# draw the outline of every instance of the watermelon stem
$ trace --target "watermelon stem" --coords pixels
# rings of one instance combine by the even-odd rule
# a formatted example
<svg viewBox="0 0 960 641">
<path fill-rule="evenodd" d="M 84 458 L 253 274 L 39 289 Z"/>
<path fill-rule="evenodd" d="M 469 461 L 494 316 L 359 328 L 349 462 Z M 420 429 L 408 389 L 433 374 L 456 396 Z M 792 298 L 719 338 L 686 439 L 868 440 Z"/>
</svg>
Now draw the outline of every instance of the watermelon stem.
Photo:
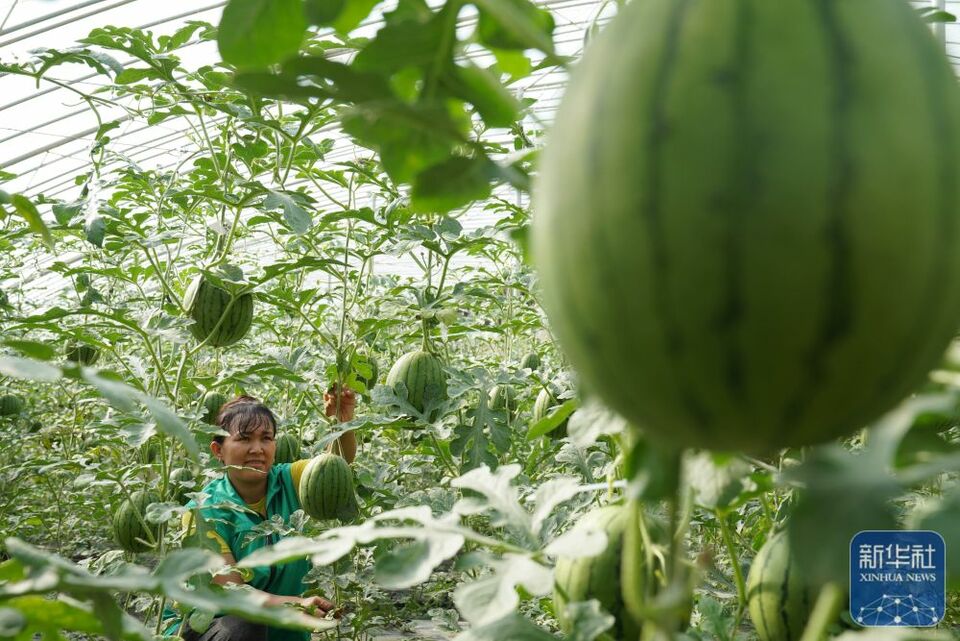
<svg viewBox="0 0 960 641">
<path fill-rule="evenodd" d="M 719 523 L 722 536 L 734 574 L 735 581 L 737 589 L 737 608 L 733 628 L 731 632 L 731 638 L 734 636 L 739 626 L 747 601 L 747 595 L 746 586 L 740 561 L 727 520 L 727 515 L 725 511 L 715 509 L 714 512 Z"/>
<path fill-rule="evenodd" d="M 799 641 L 821 641 L 826 635 L 827 629 L 838 618 L 845 594 L 843 589 L 835 582 L 829 582 L 822 587 L 807 625 Z"/>
</svg>

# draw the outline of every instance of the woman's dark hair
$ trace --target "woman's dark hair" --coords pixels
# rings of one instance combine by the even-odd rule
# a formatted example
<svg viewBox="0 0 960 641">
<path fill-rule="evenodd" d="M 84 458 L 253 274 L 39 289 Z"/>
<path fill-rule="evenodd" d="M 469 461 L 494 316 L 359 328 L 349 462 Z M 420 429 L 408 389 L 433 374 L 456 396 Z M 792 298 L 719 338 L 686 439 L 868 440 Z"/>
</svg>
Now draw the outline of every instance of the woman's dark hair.
<svg viewBox="0 0 960 641">
<path fill-rule="evenodd" d="M 244 435 L 254 431 L 258 428 L 269 426 L 275 435 L 277 430 L 276 420 L 271 410 L 257 399 L 250 396 L 242 395 L 224 404 L 221 408 L 216 419 L 217 426 L 227 433 Z M 221 444 L 224 440 L 224 436 L 218 434 L 213 440 Z"/>
</svg>

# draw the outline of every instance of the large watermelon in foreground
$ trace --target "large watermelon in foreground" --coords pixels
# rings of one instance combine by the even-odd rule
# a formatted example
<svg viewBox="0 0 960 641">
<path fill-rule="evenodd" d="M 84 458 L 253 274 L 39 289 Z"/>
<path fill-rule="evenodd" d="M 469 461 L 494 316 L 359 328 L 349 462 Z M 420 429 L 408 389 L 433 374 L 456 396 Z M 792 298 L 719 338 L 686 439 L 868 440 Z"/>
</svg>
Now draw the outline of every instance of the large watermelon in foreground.
<svg viewBox="0 0 960 641">
<path fill-rule="evenodd" d="M 149 505 L 160 501 L 159 496 L 152 492 L 141 490 L 132 493 L 130 499 L 125 500 L 114 515 L 113 522 L 113 529 L 115 538 L 122 549 L 129 552 L 143 552 L 150 549 L 150 535 L 155 542 L 159 535 L 159 526 L 142 519 Z"/>
<path fill-rule="evenodd" d="M 628 521 L 626 510 L 619 506 L 605 506 L 588 514 L 578 523 L 578 527 L 592 526 L 604 531 L 608 538 L 606 549 L 599 555 L 593 557 L 559 558 L 555 567 L 554 611 L 564 631 L 569 631 L 571 623 L 566 614 L 566 606 L 571 603 L 597 599 L 603 608 L 616 619 L 614 626 L 602 639 L 613 639 L 617 641 L 636 641 L 640 636 L 640 629 L 626 611 L 621 593 L 621 562 L 623 555 L 623 536 Z M 644 570 L 641 566 L 631 570 L 641 574 Z"/>
<path fill-rule="evenodd" d="M 253 295 L 248 293 L 235 298 L 228 291 L 209 282 L 201 275 L 194 280 L 185 296 L 185 305 L 194 322 L 189 329 L 196 339 L 214 347 L 224 347 L 234 344 L 244 337 L 252 325 L 254 304 Z"/>
<path fill-rule="evenodd" d="M 386 385 L 392 388 L 402 381 L 406 385 L 409 403 L 421 413 L 425 408 L 425 400 L 430 397 L 442 400 L 446 398 L 447 392 L 447 379 L 441 360 L 425 350 L 417 350 L 404 355 L 393 365 L 386 378 Z"/>
<path fill-rule="evenodd" d="M 803 634 L 818 593 L 804 581 L 801 569 L 789 553 L 789 541 L 785 531 L 772 536 L 759 551 L 752 564 L 747 578 L 747 590 L 749 613 L 761 641 L 797 641 Z"/>
<path fill-rule="evenodd" d="M 345 459 L 335 454 L 325 453 L 310 460 L 303 472 L 299 484 L 299 495 L 303 510 L 313 518 L 324 520 L 338 518 L 342 519 L 350 518 L 356 514 L 356 499 L 352 471 Z"/>
<path fill-rule="evenodd" d="M 646 0 L 628 4 L 591 46 L 572 78 L 541 160 L 535 194 L 533 250 L 551 323 L 584 383 L 632 423 L 680 446 L 761 452 L 784 446 L 810 444 L 849 434 L 900 402 L 935 366 L 960 323 L 960 90 L 943 52 L 909 4 L 900 0 L 689 2 L 677 0 Z"/>
</svg>

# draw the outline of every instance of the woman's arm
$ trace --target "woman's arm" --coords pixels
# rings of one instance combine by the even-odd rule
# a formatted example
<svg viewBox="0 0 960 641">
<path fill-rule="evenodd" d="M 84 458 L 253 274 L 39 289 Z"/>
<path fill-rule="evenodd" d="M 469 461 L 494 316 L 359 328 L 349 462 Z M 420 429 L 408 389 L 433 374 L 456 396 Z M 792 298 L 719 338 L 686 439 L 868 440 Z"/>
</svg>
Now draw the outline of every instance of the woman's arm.
<svg viewBox="0 0 960 641">
<path fill-rule="evenodd" d="M 356 395 L 350 388 L 344 387 L 338 398 L 335 387 L 333 387 L 324 394 L 325 410 L 327 416 L 332 416 L 336 413 L 339 422 L 347 422 L 353 419 L 356 405 Z M 356 456 L 357 448 L 357 440 L 353 431 L 347 431 L 342 436 L 329 446 L 328 451 L 341 456 L 349 463 L 353 462 Z"/>
</svg>

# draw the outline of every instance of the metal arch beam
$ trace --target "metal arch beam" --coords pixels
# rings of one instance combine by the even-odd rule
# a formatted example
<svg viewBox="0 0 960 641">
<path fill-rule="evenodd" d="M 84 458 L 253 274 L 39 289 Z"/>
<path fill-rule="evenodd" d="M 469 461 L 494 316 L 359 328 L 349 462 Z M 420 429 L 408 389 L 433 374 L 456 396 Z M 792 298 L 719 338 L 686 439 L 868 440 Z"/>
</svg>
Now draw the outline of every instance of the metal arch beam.
<svg viewBox="0 0 960 641">
<path fill-rule="evenodd" d="M 24 22 L 17 24 L 5 29 L 0 29 L 0 36 L 9 34 L 19 30 L 60 16 L 86 7 L 92 5 L 108 1 L 106 0 L 86 0 L 85 2 L 52 12 Z"/>
<path fill-rule="evenodd" d="M 49 26 L 32 31 L 4 41 L 0 42 L 0 48 L 16 43 L 34 36 L 43 34 L 49 31 L 69 24 L 78 20 L 97 15 L 103 11 L 119 7 L 136 1 L 138 0 L 118 0 L 114 4 L 87 13 L 72 17 Z"/>
<path fill-rule="evenodd" d="M 145 29 L 175 20 L 218 8 L 225 5 L 227 0 L 219 0 L 219 1 L 201 8 L 166 17 L 135 27 L 137 29 Z M 0 105 L 0 112 L 9 108 L 43 95 L 63 89 L 59 85 L 42 91 L 38 92 L 4 105 Z M 99 73 L 93 73 L 71 79 L 71 82 L 78 82 L 85 81 L 100 75 Z M 200 41 L 187 43 L 179 48 L 175 51 L 179 51 L 200 44 Z M 121 64 L 125 67 L 133 62 L 136 62 L 136 58 Z M 8 73 L 0 73 L 0 79 L 11 74 Z"/>
<path fill-rule="evenodd" d="M 118 144 L 125 144 L 129 146 L 143 145 L 144 146 L 168 140 L 177 141 L 183 138 L 188 130 L 184 130 L 169 132 L 156 138 L 154 138 L 137 143 L 121 143 L 122 138 L 117 140 Z M 48 183 L 61 179 L 62 175 L 41 182 L 31 186 L 31 191 L 35 192 L 37 188 Z M 65 171 L 63 175 L 68 174 L 72 174 L 81 170 L 90 163 L 84 162 L 83 163 Z M 151 129 L 149 124 L 127 133 L 126 135 L 130 135 Z M 73 181 L 72 177 L 53 185 L 49 188 L 54 189 Z M 120 160 L 107 162 L 103 168 L 108 168 L 116 165 Z M 133 160 L 138 160 L 134 153 L 124 154 Z M 65 156 L 55 162 L 60 162 L 71 157 Z M 163 150 L 162 153 L 171 153 L 172 150 Z M 217 123 L 222 120 L 213 120 L 212 123 Z M 39 166 L 31 169 L 30 171 L 36 170 Z M 22 173 L 27 174 L 29 171 Z"/>
<path fill-rule="evenodd" d="M 32 133 L 42 128 L 73 117 L 87 113 L 90 109 L 85 107 L 75 111 L 64 114 L 57 117 L 35 125 L 23 130 L 15 130 L 12 134 L 0 139 L 0 144 L 29 133 Z"/>
</svg>

